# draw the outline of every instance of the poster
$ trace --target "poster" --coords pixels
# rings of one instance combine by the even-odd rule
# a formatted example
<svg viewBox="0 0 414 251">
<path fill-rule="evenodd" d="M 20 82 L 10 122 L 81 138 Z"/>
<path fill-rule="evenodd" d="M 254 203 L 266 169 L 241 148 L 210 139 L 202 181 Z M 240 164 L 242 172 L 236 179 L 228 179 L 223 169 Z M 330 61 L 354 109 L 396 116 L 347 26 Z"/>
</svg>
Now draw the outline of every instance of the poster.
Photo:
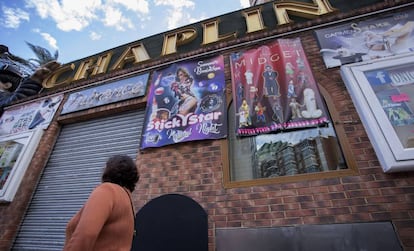
<svg viewBox="0 0 414 251">
<path fill-rule="evenodd" d="M 404 11 L 375 17 L 364 21 L 348 23 L 324 29 L 317 30 L 316 34 L 324 61 L 327 68 L 335 67 L 346 64 L 370 60 L 400 54 L 414 51 L 414 9 Z"/>
<path fill-rule="evenodd" d="M 49 97 L 5 110 L 0 119 L 0 136 L 5 135 L 19 133 L 34 129 L 35 128 L 40 128 L 47 129 L 63 98 L 63 94 Z"/>
<path fill-rule="evenodd" d="M 141 149 L 152 147 L 158 147 L 187 141 L 222 138 L 227 136 L 227 118 L 225 93 L 224 61 L 222 56 L 218 56 L 212 58 L 190 61 L 174 64 L 166 68 L 154 72 L 148 98 L 146 113 L 146 120 L 142 134 L 141 145 Z"/>
<path fill-rule="evenodd" d="M 42 137 L 44 130 L 41 128 L 33 130 L 29 130 L 21 133 L 5 135 L 0 135 L 0 202 L 11 202 L 16 194 L 21 182 L 37 148 Z"/>
<path fill-rule="evenodd" d="M 18 157 L 24 145 L 18 142 L 8 141 L 4 142 L 0 142 L 0 190 L 2 190 L 9 176 Z"/>
<path fill-rule="evenodd" d="M 61 114 L 65 114 L 81 110 L 87 109 L 121 101 L 137 97 L 145 96 L 145 94 L 149 73 L 144 74 L 119 80 L 113 82 L 76 92 L 69 95 L 68 100 L 64 104 Z"/>
<path fill-rule="evenodd" d="M 414 170 L 414 106 L 413 102 L 414 96 L 414 53 L 403 54 L 371 61 L 341 66 L 341 75 L 354 103 L 362 122 L 376 153 L 384 172 L 391 172 L 410 171 Z"/>
<path fill-rule="evenodd" d="M 414 125 L 414 117 L 412 100 L 414 96 L 414 75 L 413 64 L 408 64 L 385 68 L 382 68 L 364 72 L 367 81 L 375 94 L 387 120 L 388 120 L 404 148 L 410 148 L 414 147 L 414 139 L 413 135 Z"/>
<path fill-rule="evenodd" d="M 232 79 L 233 97 L 236 107 L 236 134 L 241 135 L 253 135 L 272 132 L 280 130 L 312 127 L 325 124 L 328 120 L 326 111 L 299 38 L 295 39 L 279 39 L 259 47 L 231 54 L 230 58 Z"/>
</svg>

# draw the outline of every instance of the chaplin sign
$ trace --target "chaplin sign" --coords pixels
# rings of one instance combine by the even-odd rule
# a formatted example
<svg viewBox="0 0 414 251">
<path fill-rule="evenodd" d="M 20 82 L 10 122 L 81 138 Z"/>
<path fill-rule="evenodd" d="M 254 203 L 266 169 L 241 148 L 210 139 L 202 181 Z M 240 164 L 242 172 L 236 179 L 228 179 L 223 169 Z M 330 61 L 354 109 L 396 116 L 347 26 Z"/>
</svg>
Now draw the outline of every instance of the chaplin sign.
<svg viewBox="0 0 414 251">
<path fill-rule="evenodd" d="M 205 47 L 223 41 L 230 41 L 254 33 L 271 29 L 294 22 L 295 18 L 306 19 L 316 18 L 337 11 L 328 1 L 318 0 L 313 0 L 313 4 L 308 1 L 276 1 L 252 7 L 200 22 L 161 34 L 156 35 L 89 57 L 85 59 L 64 65 L 57 70 L 43 82 L 43 86 L 48 89 L 66 85 L 74 81 L 86 79 L 120 69 L 124 69 L 134 65 L 138 65 L 153 59 L 194 50 L 201 47 Z"/>
<path fill-rule="evenodd" d="M 340 11 L 345 11 L 382 2 L 378 0 L 369 0 L 359 1 L 351 4 L 346 0 L 302 0 L 298 1 L 275 1 L 255 6 L 199 22 L 160 34 L 145 38 L 101 53 L 75 62 L 64 65 L 43 81 L 43 88 L 49 89 L 66 85 L 78 80 L 82 80 L 121 69 L 124 69 L 167 56 L 192 51 L 201 48 L 206 48 L 223 41 L 230 42 L 245 37 L 250 34 L 274 30 L 284 25 L 303 22 Z"/>
</svg>

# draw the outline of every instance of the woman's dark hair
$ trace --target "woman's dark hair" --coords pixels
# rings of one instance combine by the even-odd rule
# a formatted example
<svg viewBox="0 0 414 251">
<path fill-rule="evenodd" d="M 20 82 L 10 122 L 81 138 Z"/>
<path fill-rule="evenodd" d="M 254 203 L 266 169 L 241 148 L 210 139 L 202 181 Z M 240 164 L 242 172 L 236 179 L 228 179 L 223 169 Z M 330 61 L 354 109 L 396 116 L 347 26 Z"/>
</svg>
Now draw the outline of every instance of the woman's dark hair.
<svg viewBox="0 0 414 251">
<path fill-rule="evenodd" d="M 117 184 L 126 188 L 133 192 L 137 183 L 139 179 L 139 175 L 138 170 L 133 159 L 126 155 L 114 155 L 107 160 L 105 168 L 102 177 L 102 182 L 109 182 Z"/>
</svg>

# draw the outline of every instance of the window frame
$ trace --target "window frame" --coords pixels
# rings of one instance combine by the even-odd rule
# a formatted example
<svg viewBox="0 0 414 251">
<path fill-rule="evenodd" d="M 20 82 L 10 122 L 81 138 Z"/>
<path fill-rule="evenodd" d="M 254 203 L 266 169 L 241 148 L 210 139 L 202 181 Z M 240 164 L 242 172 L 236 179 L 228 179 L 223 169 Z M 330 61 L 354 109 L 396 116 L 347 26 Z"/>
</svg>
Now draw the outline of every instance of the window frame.
<svg viewBox="0 0 414 251">
<path fill-rule="evenodd" d="M 224 188 L 234 188 L 255 186 L 275 184 L 306 181 L 341 177 L 348 176 L 357 175 L 358 171 L 355 159 L 345 132 L 345 122 L 341 122 L 339 115 L 329 94 L 323 87 L 318 85 L 319 90 L 321 95 L 324 99 L 329 113 L 331 117 L 333 126 L 346 164 L 348 168 L 346 169 L 324 172 L 300 174 L 289 176 L 272 177 L 238 181 L 231 181 L 230 148 L 229 139 L 221 139 L 221 152 L 223 161 L 223 184 Z M 227 107 L 229 107 L 232 101 L 231 93 L 227 93 L 227 101 L 228 99 Z M 232 128 L 231 124 L 228 128 Z M 230 113 L 229 116 L 233 116 Z"/>
<path fill-rule="evenodd" d="M 382 58 L 368 62 L 364 62 L 348 65 L 341 66 L 341 75 L 353 101 L 377 156 L 384 173 L 401 172 L 414 170 L 414 147 L 408 145 L 404 146 L 401 139 L 407 137 L 411 134 L 412 123 L 403 126 L 410 126 L 410 128 L 405 128 L 405 131 L 410 130 L 410 134 L 401 135 L 397 135 L 396 126 L 392 125 L 390 119 L 385 112 L 384 105 L 380 102 L 381 92 L 375 92 L 373 85 L 380 85 L 391 87 L 393 88 L 386 91 L 397 91 L 393 94 L 387 93 L 389 95 L 398 97 L 396 93 L 408 95 L 403 99 L 406 99 L 411 103 L 413 97 L 412 92 L 413 86 L 413 82 L 411 78 L 401 78 L 401 83 L 381 81 L 372 79 L 381 79 L 378 77 L 368 77 L 366 73 L 384 74 L 383 78 L 395 71 L 400 74 L 411 70 L 413 66 L 414 53 L 409 53 L 386 58 Z M 405 86 L 403 90 L 398 89 Z"/>
<path fill-rule="evenodd" d="M 4 187 L 0 191 L 0 203 L 7 202 L 12 202 L 23 179 L 25 173 L 28 168 L 31 161 L 42 137 L 44 131 L 42 128 L 28 131 L 21 133 L 4 136 L 0 137 L 0 142 L 15 141 L 24 141 L 24 145 L 21 150 L 4 185 Z"/>
</svg>

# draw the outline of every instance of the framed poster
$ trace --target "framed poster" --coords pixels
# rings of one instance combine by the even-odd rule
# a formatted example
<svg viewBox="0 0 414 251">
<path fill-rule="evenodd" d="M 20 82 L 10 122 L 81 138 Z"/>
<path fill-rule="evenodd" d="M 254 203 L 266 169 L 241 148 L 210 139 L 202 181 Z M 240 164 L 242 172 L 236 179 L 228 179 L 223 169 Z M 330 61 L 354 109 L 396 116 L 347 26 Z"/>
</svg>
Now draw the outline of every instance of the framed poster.
<svg viewBox="0 0 414 251">
<path fill-rule="evenodd" d="M 372 18 L 355 22 L 349 22 L 335 26 L 317 30 L 315 32 L 326 67 L 330 68 L 342 65 L 364 61 L 369 61 L 373 59 L 382 58 L 414 51 L 414 9 L 402 8 L 401 11 L 389 13 L 381 15 L 376 15 Z"/>
<path fill-rule="evenodd" d="M 268 43 L 241 51 L 235 52 L 230 55 L 230 62 L 232 78 L 233 98 L 237 110 L 235 115 L 237 118 L 235 127 L 237 135 L 244 136 L 263 134 L 289 129 L 301 129 L 313 127 L 324 126 L 328 123 L 328 116 L 316 82 L 299 38 L 292 39 L 277 39 Z"/>
<path fill-rule="evenodd" d="M 19 187 L 25 172 L 27 169 L 43 133 L 43 129 L 40 128 L 35 130 L 27 131 L 23 133 L 9 135 L 0 137 L 0 201 L 4 202 L 8 202 L 12 201 Z"/>
<path fill-rule="evenodd" d="M 414 170 L 414 54 L 410 53 L 383 59 L 367 62 L 341 66 L 341 74 L 348 89 L 381 164 L 383 168 L 384 172 L 390 172 Z"/>
<path fill-rule="evenodd" d="M 171 65 L 165 68 L 153 72 L 152 81 L 149 92 L 146 113 L 146 117 L 141 140 L 141 149 L 156 147 L 161 147 L 167 145 L 199 140 L 218 139 L 227 137 L 227 112 L 225 90 L 224 57 L 220 55 L 213 57 L 180 62 Z"/>
</svg>

